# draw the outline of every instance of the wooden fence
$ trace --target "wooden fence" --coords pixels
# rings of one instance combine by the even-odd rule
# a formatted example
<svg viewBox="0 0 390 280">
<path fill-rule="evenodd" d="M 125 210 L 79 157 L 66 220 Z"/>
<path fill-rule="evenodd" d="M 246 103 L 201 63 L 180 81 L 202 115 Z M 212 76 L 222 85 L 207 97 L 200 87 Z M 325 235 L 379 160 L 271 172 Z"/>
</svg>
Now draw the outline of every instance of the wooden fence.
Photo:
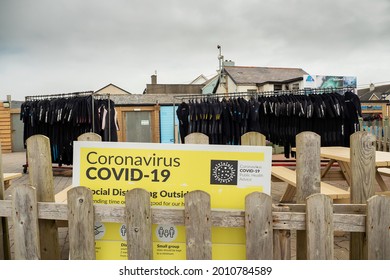
<svg viewBox="0 0 390 280">
<path fill-rule="evenodd" d="M 59 259 L 58 237 L 54 221 L 68 221 L 69 237 L 69 258 L 73 260 L 86 260 L 95 259 L 94 222 L 111 222 L 124 223 L 127 228 L 127 244 L 128 260 L 152 259 L 152 224 L 167 224 L 184 225 L 186 229 L 186 259 L 212 259 L 211 227 L 244 227 L 246 234 L 246 259 L 291 259 L 291 230 L 297 231 L 297 259 L 333 259 L 334 238 L 333 231 L 351 232 L 350 259 L 390 259 L 390 197 L 382 196 L 374 196 L 374 179 L 375 149 L 372 135 L 366 132 L 355 133 L 351 138 L 351 163 L 352 171 L 351 204 L 333 204 L 330 198 L 319 193 L 320 168 L 319 155 L 320 143 L 319 136 L 311 132 L 305 132 L 297 136 L 297 204 L 272 205 L 272 197 L 263 193 L 255 192 L 248 195 L 245 200 L 245 209 L 241 211 L 210 209 L 210 195 L 202 191 L 194 191 L 185 195 L 185 207 L 178 209 L 157 208 L 150 206 L 150 194 L 142 189 L 132 189 L 125 194 L 125 206 L 94 204 L 91 190 L 82 186 L 71 188 L 67 194 L 67 204 L 56 203 L 49 199 L 52 194 L 43 199 L 39 194 L 46 187 L 51 175 L 44 170 L 45 159 L 42 138 L 34 138 L 29 141 L 29 166 L 33 168 L 33 160 L 44 175 L 40 179 L 30 180 L 31 186 L 14 186 L 13 200 L 0 200 L 0 217 L 12 219 L 15 259 Z M 3 225 L 2 244 L 7 244 L 7 228 Z"/>
<path fill-rule="evenodd" d="M 150 207 L 150 194 L 142 189 L 134 189 L 126 193 L 126 206 L 102 205 L 93 205 L 92 192 L 88 188 L 82 187 L 72 188 L 68 193 L 68 204 L 37 202 L 34 188 L 26 186 L 16 186 L 12 201 L 0 201 L 1 216 L 12 218 L 14 226 L 15 259 L 41 259 L 38 220 L 68 220 L 69 227 L 70 259 L 79 259 L 86 260 L 95 259 L 94 221 L 126 223 L 127 229 L 127 240 L 128 258 L 136 260 L 152 258 L 152 224 L 165 224 L 186 225 L 186 259 L 211 259 L 211 227 L 246 227 L 246 249 L 247 259 L 272 259 L 281 253 L 275 251 L 279 245 L 275 243 L 275 234 L 285 230 L 305 230 L 307 239 L 307 259 L 333 259 L 333 231 L 342 231 L 367 234 L 367 259 L 390 259 L 389 239 L 390 209 L 390 198 L 383 196 L 375 196 L 369 199 L 366 205 L 333 205 L 328 195 L 316 194 L 307 197 L 306 204 L 295 204 L 280 206 L 273 206 L 271 197 L 263 193 L 253 193 L 247 196 L 245 211 L 210 210 L 210 198 L 207 193 L 200 191 L 191 192 L 186 195 L 184 209 L 159 209 Z"/>
<path fill-rule="evenodd" d="M 362 131 L 366 131 L 372 134 L 376 137 L 376 150 L 379 151 L 383 151 L 390 152 L 390 130 L 389 117 L 386 117 L 382 120 L 377 120 L 374 122 L 364 122 L 361 118 L 360 123 L 361 132 Z"/>
</svg>

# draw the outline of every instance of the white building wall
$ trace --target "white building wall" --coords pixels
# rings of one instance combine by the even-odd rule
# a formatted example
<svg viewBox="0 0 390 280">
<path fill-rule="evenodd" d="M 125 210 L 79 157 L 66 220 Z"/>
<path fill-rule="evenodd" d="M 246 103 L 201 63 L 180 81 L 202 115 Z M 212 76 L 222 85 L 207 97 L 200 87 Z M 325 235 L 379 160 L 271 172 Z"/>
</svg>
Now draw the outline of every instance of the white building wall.
<svg viewBox="0 0 390 280">
<path fill-rule="evenodd" d="M 246 92 L 255 90 L 257 93 L 258 89 L 257 86 L 253 85 L 240 85 L 238 86 L 237 87 L 237 92 Z"/>
<path fill-rule="evenodd" d="M 218 88 L 217 93 L 221 94 L 232 93 L 237 92 L 237 87 L 236 85 L 230 77 L 226 75 L 227 76 L 222 77 L 220 84 Z"/>
<path fill-rule="evenodd" d="M 255 85 L 236 85 L 232 79 L 228 76 L 224 77 L 226 79 L 224 83 L 220 84 L 216 92 L 220 94 L 225 93 L 245 92 L 257 90 L 257 92 L 261 92 L 274 91 L 274 84 L 269 83 L 267 84 L 262 85 L 258 87 Z M 292 90 L 295 85 L 298 85 L 298 89 L 302 89 L 303 87 L 303 81 L 295 81 L 297 82 L 292 82 L 287 84 L 283 84 L 282 86 L 282 90 Z"/>
<path fill-rule="evenodd" d="M 274 91 L 274 85 L 272 84 L 264 84 L 262 87 L 264 88 L 260 91 L 264 91 L 262 92 L 267 91 Z"/>
</svg>

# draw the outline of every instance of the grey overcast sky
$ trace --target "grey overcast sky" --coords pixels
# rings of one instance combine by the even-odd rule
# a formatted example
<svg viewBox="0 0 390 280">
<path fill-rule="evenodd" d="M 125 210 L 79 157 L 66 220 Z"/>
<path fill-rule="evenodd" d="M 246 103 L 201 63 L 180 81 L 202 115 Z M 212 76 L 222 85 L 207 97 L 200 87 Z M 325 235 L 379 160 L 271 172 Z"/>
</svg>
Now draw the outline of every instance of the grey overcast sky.
<svg viewBox="0 0 390 280">
<path fill-rule="evenodd" d="M 152 74 L 157 71 L 158 83 L 188 83 L 201 74 L 210 77 L 216 74 L 218 67 L 218 44 L 222 46 L 222 53 L 225 59 L 234 61 L 236 66 L 298 67 L 313 75 L 329 75 L 356 76 L 360 85 L 390 81 L 390 0 L 227 0 L 223 1 L 199 0 L 195 1 L 179 0 L 114 0 L 108 1 L 86 0 L 0 0 L 0 101 L 11 95 L 13 100 L 23 100 L 28 95 L 67 93 L 79 91 L 98 90 L 110 82 L 132 93 L 142 93 Z"/>
</svg>

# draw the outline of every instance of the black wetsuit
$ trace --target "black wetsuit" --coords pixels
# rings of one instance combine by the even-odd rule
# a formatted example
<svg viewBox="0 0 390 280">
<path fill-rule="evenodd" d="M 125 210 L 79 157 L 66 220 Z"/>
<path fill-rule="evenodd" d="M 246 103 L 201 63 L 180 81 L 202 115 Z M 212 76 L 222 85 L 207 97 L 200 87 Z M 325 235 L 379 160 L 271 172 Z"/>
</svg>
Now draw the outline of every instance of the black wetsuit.
<svg viewBox="0 0 390 280">
<path fill-rule="evenodd" d="M 73 164 L 73 141 L 77 140 L 77 137 L 83 133 L 95 131 L 97 133 L 102 133 L 102 141 L 108 141 L 109 137 L 111 141 L 117 141 L 117 122 L 114 103 L 111 99 L 109 108 L 108 105 L 108 100 L 94 100 L 96 116 L 92 116 L 92 95 L 87 96 L 79 96 L 29 100 L 22 103 L 20 119 L 23 121 L 24 125 L 23 139 L 25 144 L 28 138 L 34 135 L 39 134 L 45 135 L 50 139 L 52 162 L 55 163 L 69 165 Z M 111 109 L 105 114 L 106 120 L 106 127 L 102 129 L 102 119 L 99 119 L 98 113 L 103 107 Z M 95 121 L 95 128 L 92 122 L 93 117 Z M 110 130 L 108 124 L 110 120 Z"/>
<path fill-rule="evenodd" d="M 187 135 L 188 135 L 189 131 L 189 123 L 190 107 L 187 103 L 183 102 L 178 106 L 176 112 L 179 122 L 179 131 L 181 142 L 182 143 L 184 143 L 184 140 Z"/>
<path fill-rule="evenodd" d="M 362 117 L 361 104 L 359 97 L 354 93 L 350 91 L 348 91 L 344 94 L 345 100 L 345 109 L 344 128 L 344 145 L 348 147 L 350 146 L 350 135 L 360 130 L 359 123 L 359 117 Z"/>
</svg>

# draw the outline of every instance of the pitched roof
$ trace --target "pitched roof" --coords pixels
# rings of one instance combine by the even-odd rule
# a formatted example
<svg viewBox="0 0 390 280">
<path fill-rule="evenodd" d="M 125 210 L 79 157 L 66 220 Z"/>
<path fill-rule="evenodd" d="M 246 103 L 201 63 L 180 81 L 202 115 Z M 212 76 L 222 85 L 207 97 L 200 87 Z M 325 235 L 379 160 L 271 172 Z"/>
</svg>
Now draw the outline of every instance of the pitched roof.
<svg viewBox="0 0 390 280">
<path fill-rule="evenodd" d="M 94 92 L 97 93 L 98 93 L 103 90 L 111 86 L 116 88 L 128 94 L 132 94 L 131 93 L 111 83 L 107 85 L 96 91 Z"/>
<path fill-rule="evenodd" d="M 374 86 L 374 88 L 372 89 L 368 88 L 360 89 L 358 91 L 358 95 L 361 101 L 367 101 L 372 100 L 375 95 L 379 100 L 382 98 L 382 94 L 386 95 L 390 95 L 390 84 L 385 84 L 387 85 Z"/>
<path fill-rule="evenodd" d="M 284 82 L 288 82 L 296 80 L 302 80 L 304 75 L 309 74 L 300 68 L 285 68 L 263 67 L 257 67 L 235 66 L 225 66 L 224 70 L 233 80 L 237 84 L 262 84 L 272 82 L 277 83 Z"/>
<path fill-rule="evenodd" d="M 200 75 L 191 82 L 189 83 L 192 84 L 204 84 L 209 80 L 202 74 Z"/>
</svg>

